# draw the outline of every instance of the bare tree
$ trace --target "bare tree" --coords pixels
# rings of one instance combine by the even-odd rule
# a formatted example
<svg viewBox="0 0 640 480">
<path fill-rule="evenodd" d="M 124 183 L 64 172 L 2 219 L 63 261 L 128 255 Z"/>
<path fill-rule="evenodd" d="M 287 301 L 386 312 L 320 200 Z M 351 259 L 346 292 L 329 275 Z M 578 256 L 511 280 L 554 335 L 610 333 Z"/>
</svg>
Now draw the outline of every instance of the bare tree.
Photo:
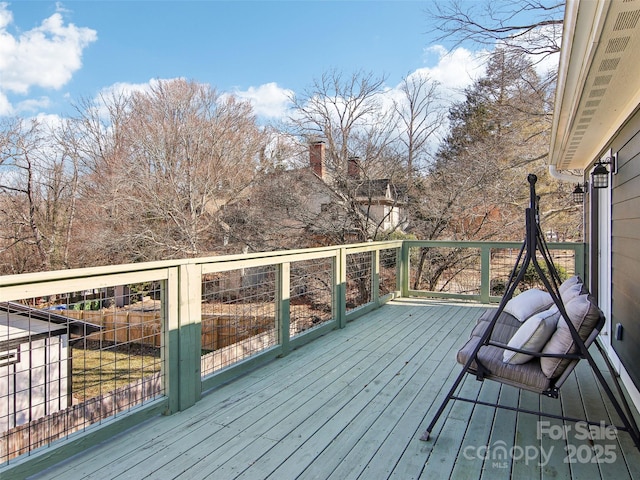
<svg viewBox="0 0 640 480">
<path fill-rule="evenodd" d="M 399 88 L 403 96 L 394 102 L 396 114 L 399 120 L 400 135 L 399 139 L 403 146 L 403 152 L 406 156 L 407 172 L 410 178 L 414 176 L 416 171 L 426 167 L 429 163 L 428 159 L 429 151 L 432 145 L 436 131 L 440 128 L 445 119 L 446 112 L 441 106 L 441 99 L 438 94 L 439 83 L 417 72 L 404 78 Z"/>
<path fill-rule="evenodd" d="M 220 217 L 221 208 L 236 197 L 253 179 L 259 165 L 259 154 L 264 145 L 263 131 L 257 124 L 250 105 L 231 96 L 222 96 L 208 86 L 182 80 L 155 82 L 149 91 L 107 99 L 106 108 L 98 109 L 96 105 L 86 105 L 77 121 L 77 127 L 89 133 L 79 136 L 91 140 L 83 147 L 88 183 L 92 188 L 86 192 L 90 203 L 100 208 L 95 220 L 102 225 L 102 234 L 96 238 L 98 245 L 108 243 L 119 247 L 113 258 L 128 261 L 202 255 L 213 251 L 223 244 L 224 225 Z M 107 111 L 106 121 L 100 111 Z"/>
<path fill-rule="evenodd" d="M 437 40 L 453 39 L 455 47 L 471 42 L 484 47 L 491 51 L 497 46 L 504 47 L 516 52 L 542 58 L 560 51 L 559 41 L 563 24 L 564 2 L 559 0 L 479 0 L 471 2 L 463 0 L 453 0 L 446 2 L 431 2 L 428 14 L 434 22 L 432 32 L 437 34 Z"/>
<path fill-rule="evenodd" d="M 385 143 L 385 138 L 381 138 L 379 124 L 388 115 L 382 110 L 381 95 L 384 84 L 384 77 L 375 77 L 370 73 L 358 72 L 349 76 L 334 70 L 323 74 L 321 78 L 314 80 L 313 86 L 300 95 L 292 97 L 294 113 L 291 119 L 291 123 L 297 133 L 306 139 L 321 138 L 327 143 L 328 159 L 327 166 L 332 174 L 338 175 L 346 173 L 348 158 L 356 154 L 368 142 L 378 145 Z"/>
<path fill-rule="evenodd" d="M 3 218 L 1 232 L 3 242 L 2 249 L 5 259 L 4 270 L 9 273 L 69 267 L 69 247 L 75 212 L 79 180 L 77 163 L 57 141 L 53 131 L 37 120 L 11 119 L 2 125 L 0 148 L 0 190 L 2 194 L 0 210 Z"/>
<path fill-rule="evenodd" d="M 304 143 L 320 139 L 326 144 L 326 175 L 323 181 L 331 188 L 334 198 L 331 205 L 332 215 L 313 226 L 318 231 L 324 230 L 324 236 L 334 242 L 362 241 L 379 236 L 383 232 L 385 219 L 372 215 L 375 180 L 385 179 L 392 184 L 405 181 L 406 170 L 402 160 L 392 148 L 398 137 L 397 118 L 393 109 L 386 108 L 382 96 L 384 89 L 384 77 L 376 77 L 369 73 L 357 72 L 349 76 L 337 71 L 331 71 L 326 73 L 301 95 L 293 98 L 294 112 L 290 120 L 293 130 Z"/>
</svg>

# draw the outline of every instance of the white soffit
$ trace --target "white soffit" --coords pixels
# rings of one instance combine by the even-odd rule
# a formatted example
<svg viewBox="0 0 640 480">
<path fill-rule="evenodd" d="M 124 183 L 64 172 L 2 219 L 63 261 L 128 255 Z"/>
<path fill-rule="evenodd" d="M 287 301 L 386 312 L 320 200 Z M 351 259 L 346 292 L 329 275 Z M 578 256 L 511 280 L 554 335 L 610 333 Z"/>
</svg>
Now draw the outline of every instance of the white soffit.
<svg viewBox="0 0 640 480">
<path fill-rule="evenodd" d="M 640 0 L 622 0 L 602 1 L 584 0 L 580 2 L 568 1 L 565 17 L 565 27 L 558 79 L 558 89 L 554 114 L 549 162 L 559 170 L 572 169 L 585 169 L 596 159 L 616 132 L 636 109 L 640 101 Z"/>
</svg>

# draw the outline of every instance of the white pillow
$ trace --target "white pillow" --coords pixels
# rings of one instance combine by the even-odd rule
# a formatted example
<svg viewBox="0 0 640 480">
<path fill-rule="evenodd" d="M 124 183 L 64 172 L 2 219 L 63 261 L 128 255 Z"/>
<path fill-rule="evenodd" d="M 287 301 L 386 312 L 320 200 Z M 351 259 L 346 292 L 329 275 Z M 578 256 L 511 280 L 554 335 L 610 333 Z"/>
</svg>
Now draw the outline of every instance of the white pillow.
<svg viewBox="0 0 640 480">
<path fill-rule="evenodd" d="M 549 308 L 553 304 L 553 299 L 549 293 L 536 289 L 530 289 L 523 292 L 509 300 L 505 306 L 504 311 L 512 315 L 521 322 L 522 322 L 534 315 Z"/>
<path fill-rule="evenodd" d="M 558 309 L 555 305 L 547 310 L 539 313 L 526 320 L 519 328 L 508 343 L 510 347 L 536 352 L 540 352 L 554 333 L 555 332 L 560 314 Z M 523 364 L 534 358 L 535 356 L 504 349 L 503 358 L 504 363 L 517 364 Z"/>
</svg>

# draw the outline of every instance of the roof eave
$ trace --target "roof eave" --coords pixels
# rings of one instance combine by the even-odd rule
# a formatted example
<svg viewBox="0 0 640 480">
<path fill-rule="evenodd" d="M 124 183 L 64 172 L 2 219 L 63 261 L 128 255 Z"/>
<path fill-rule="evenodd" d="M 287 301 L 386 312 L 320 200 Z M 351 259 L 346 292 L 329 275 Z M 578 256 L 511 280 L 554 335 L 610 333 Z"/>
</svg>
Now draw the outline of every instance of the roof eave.
<svg viewBox="0 0 640 480">
<path fill-rule="evenodd" d="M 565 12 L 564 27 L 549 158 L 548 163 L 558 169 L 585 169 L 604 152 L 611 137 L 617 132 L 636 109 L 640 98 L 638 79 L 640 75 L 640 62 L 633 60 L 633 52 L 640 48 L 640 36 L 635 26 L 620 28 L 622 17 L 637 16 L 640 2 L 585 1 L 568 0 Z M 625 48 L 616 51 L 612 42 L 625 39 Z"/>
</svg>

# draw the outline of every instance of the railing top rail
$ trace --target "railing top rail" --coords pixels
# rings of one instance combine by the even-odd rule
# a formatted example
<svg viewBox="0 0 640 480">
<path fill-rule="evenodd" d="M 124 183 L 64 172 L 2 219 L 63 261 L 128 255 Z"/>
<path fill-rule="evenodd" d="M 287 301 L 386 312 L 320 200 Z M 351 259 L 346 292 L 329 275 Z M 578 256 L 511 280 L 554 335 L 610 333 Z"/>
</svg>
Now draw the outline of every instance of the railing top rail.
<svg viewBox="0 0 640 480">
<path fill-rule="evenodd" d="M 404 243 L 410 247 L 414 246 L 449 247 L 479 248 L 483 247 L 508 248 L 517 248 L 521 247 L 523 242 L 505 241 L 463 241 L 441 240 L 404 240 Z M 579 242 L 547 242 L 547 246 L 551 249 L 575 249 L 577 245 L 583 245 Z"/>
<path fill-rule="evenodd" d="M 520 248 L 522 242 L 503 242 L 430 240 L 392 240 L 390 241 L 370 242 L 304 249 L 284 250 L 269 252 L 262 252 L 179 259 L 106 266 L 101 266 L 73 269 L 0 276 L 0 288 L 4 287 L 71 279 L 76 279 L 134 272 L 140 272 L 170 268 L 184 265 L 203 264 L 235 264 L 239 261 L 246 261 L 296 257 L 306 254 L 329 253 L 344 249 L 350 251 L 359 252 L 391 248 L 399 248 L 404 244 L 410 247 L 428 246 L 433 247 L 443 247 L 484 248 L 488 246 L 498 248 Z M 550 242 L 546 245 L 551 249 L 575 249 L 578 244 L 574 242 Z"/>
<path fill-rule="evenodd" d="M 240 260 L 247 260 L 297 256 L 305 253 L 326 252 L 334 252 L 340 249 L 375 249 L 394 248 L 402 246 L 402 240 L 394 240 L 390 241 L 370 242 L 303 249 L 286 250 L 214 256 L 124 264 L 108 266 L 100 266 L 75 269 L 61 270 L 0 276 L 0 288 L 10 286 L 70 279 L 75 279 L 132 272 L 138 272 L 176 267 L 184 265 L 220 263 L 236 263 Z"/>
</svg>

